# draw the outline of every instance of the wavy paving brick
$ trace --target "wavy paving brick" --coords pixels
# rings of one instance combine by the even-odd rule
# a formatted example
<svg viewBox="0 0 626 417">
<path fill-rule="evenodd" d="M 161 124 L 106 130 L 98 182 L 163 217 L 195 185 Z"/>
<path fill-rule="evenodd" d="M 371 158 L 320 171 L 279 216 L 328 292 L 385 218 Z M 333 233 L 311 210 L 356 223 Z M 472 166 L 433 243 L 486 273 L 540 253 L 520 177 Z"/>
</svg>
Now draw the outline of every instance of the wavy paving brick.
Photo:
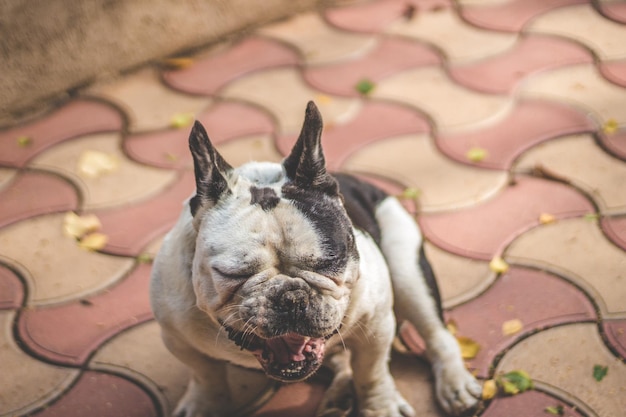
<svg viewBox="0 0 626 417">
<path fill-rule="evenodd" d="M 431 242 L 447 251 L 463 256 L 488 261 L 503 251 L 508 243 L 523 233 L 540 224 L 540 215 L 544 213 L 552 215 L 558 219 L 580 216 L 593 211 L 593 206 L 584 196 L 567 186 L 559 183 L 528 177 L 516 177 L 515 184 L 507 187 L 492 199 L 480 204 L 458 211 L 442 213 L 427 214 L 421 217 L 420 222 L 424 234 Z"/>
<path fill-rule="evenodd" d="M 25 296 L 24 284 L 22 282 L 14 272 L 6 266 L 0 264 L 0 310 L 16 309 L 22 306 Z"/>
<path fill-rule="evenodd" d="M 140 387 L 126 379 L 105 373 L 88 371 L 83 373 L 71 390 L 56 401 L 41 411 L 32 415 L 38 417 L 82 417 L 88 415 L 102 417 L 156 417 L 160 415 L 159 411 L 155 406 L 150 396 Z"/>
<path fill-rule="evenodd" d="M 517 34 L 487 31 L 467 25 L 457 14 L 453 8 L 439 8 L 429 12 L 419 13 L 414 19 L 404 19 L 396 20 L 385 29 L 386 33 L 404 36 L 422 41 L 428 42 L 439 49 L 449 62 L 453 64 L 477 60 L 503 53 L 513 47 L 517 39 Z"/>
<path fill-rule="evenodd" d="M 456 209 L 473 205 L 491 197 L 506 185 L 508 176 L 505 172 L 490 170 L 481 170 L 457 163 L 441 155 L 436 148 L 431 137 L 424 134 L 414 134 L 391 138 L 369 145 L 353 153 L 341 167 L 347 171 L 366 172 L 391 179 L 405 186 L 420 189 L 420 201 L 422 212 L 427 213 L 431 212 Z"/>
<path fill-rule="evenodd" d="M 599 335 L 597 325 L 593 323 L 578 323 L 558 327 L 542 331 L 520 342 L 505 354 L 495 372 L 523 369 L 548 393 L 565 394 L 584 415 L 596 415 L 600 417 L 620 417 L 626 407 L 626 366 L 607 349 Z M 608 366 L 608 374 L 599 382 L 593 378 L 594 365 Z"/>
<path fill-rule="evenodd" d="M 307 82 L 317 89 L 332 94 L 343 96 L 358 96 L 357 86 L 360 81 L 367 80 L 374 83 L 394 74 L 411 68 L 439 64 L 441 59 L 434 50 L 424 44 L 411 40 L 399 38 L 383 38 L 374 50 L 361 58 L 319 66 L 310 66 L 305 69 L 303 75 Z"/>
<path fill-rule="evenodd" d="M 519 159 L 515 169 L 521 171 L 527 171 L 539 166 L 548 172 L 561 178 L 565 178 L 577 187 L 585 191 L 596 202 L 602 214 L 618 213 L 626 211 L 626 190 L 623 185 L 626 174 L 626 163 L 611 156 L 598 147 L 590 134 L 569 136 L 542 144 L 527 152 Z"/>
<path fill-rule="evenodd" d="M 272 136 L 266 135 L 254 136 L 242 137 L 235 140 L 223 143 L 217 146 L 217 148 L 221 155 L 234 167 L 250 162 L 255 161 L 281 162 L 284 157 L 276 148 L 275 140 Z"/>
<path fill-rule="evenodd" d="M 310 100 L 315 100 L 327 126 L 340 123 L 353 117 L 360 109 L 360 100 L 327 96 L 307 86 L 301 77 L 300 71 L 295 66 L 256 72 L 231 83 L 220 92 L 221 96 L 229 99 L 242 100 L 264 108 L 276 118 L 278 134 L 298 134 L 302 125 L 306 103 Z"/>
<path fill-rule="evenodd" d="M 602 229 L 608 238 L 616 245 L 620 247 L 626 251 L 626 215 L 618 215 L 620 216 L 608 217 L 602 217 L 600 220 L 600 225 Z"/>
<path fill-rule="evenodd" d="M 122 129 L 123 123 L 120 113 L 111 106 L 95 100 L 82 99 L 71 101 L 58 109 L 39 119 L 0 132 L 0 164 L 13 167 L 24 167 L 28 161 L 41 152 L 65 140 L 84 135 L 99 132 L 116 131 Z M 28 138 L 23 145 L 19 144 L 19 138 Z"/>
<path fill-rule="evenodd" d="M 480 344 L 481 348 L 476 357 L 470 360 L 470 365 L 481 378 L 489 378 L 491 369 L 496 357 L 522 338 L 548 327 L 567 323 L 597 320 L 594 307 L 585 294 L 575 286 L 560 278 L 545 272 L 524 268 L 512 267 L 507 273 L 498 278 L 492 286 L 482 294 L 464 304 L 449 311 L 446 317 L 456 322 L 460 334 L 471 338 Z M 512 335 L 503 335 L 502 324 L 513 319 L 521 320 L 524 328 Z"/>
<path fill-rule="evenodd" d="M 548 71 L 528 78 L 519 90 L 521 97 L 539 97 L 551 100 L 556 100 L 579 107 L 589 112 L 597 119 L 599 124 L 603 125 L 609 121 L 614 121 L 621 125 L 626 124 L 626 107 L 622 105 L 626 100 L 626 89 L 617 88 L 598 73 L 594 66 L 582 64 Z"/>
<path fill-rule="evenodd" d="M 60 144 L 41 154 L 31 162 L 30 166 L 44 170 L 55 172 L 70 179 L 80 189 L 81 197 L 81 208 L 88 210 L 121 206 L 146 199 L 158 193 L 163 189 L 171 185 L 176 176 L 175 172 L 144 166 L 128 159 L 120 149 L 120 133 L 106 133 L 105 134 L 89 135 Z M 104 155 L 115 162 L 115 166 L 111 171 L 102 173 L 95 176 L 85 174 L 81 165 L 81 161 L 86 151 L 94 151 Z"/>
<path fill-rule="evenodd" d="M 461 0 L 461 16 L 470 23 L 476 26 L 491 30 L 514 32 L 520 31 L 530 22 L 534 19 L 538 18 L 552 10 L 565 6 L 574 5 L 587 2 L 587 0 L 514 0 L 505 2 L 499 1 L 495 1 L 490 3 L 466 1 Z"/>
<path fill-rule="evenodd" d="M 491 401 L 487 408 L 481 415 L 485 417 L 520 416 L 546 417 L 551 415 L 545 410 L 549 407 L 555 408 L 562 407 L 563 411 L 561 415 L 568 417 L 584 417 L 575 407 L 568 404 L 560 398 L 535 390 L 522 393 L 514 396 L 504 397 L 498 397 Z"/>
<path fill-rule="evenodd" d="M 244 136 L 273 133 L 274 125 L 269 115 L 254 107 L 244 103 L 221 101 L 211 106 L 205 111 L 198 115 L 197 119 L 204 125 L 213 143 L 217 145 L 235 138 Z M 182 168 L 191 167 L 193 163 L 189 149 L 188 140 L 190 127 L 178 129 L 134 134 L 126 138 L 123 144 L 125 150 L 131 158 L 138 162 L 162 168 Z"/>
<path fill-rule="evenodd" d="M 589 3 L 560 8 L 546 13 L 538 17 L 525 27 L 528 32 L 550 34 L 566 37 L 580 42 L 589 48 L 602 60 L 622 59 L 626 57 L 626 26 L 603 17 Z"/>
<path fill-rule="evenodd" d="M 619 319 L 615 320 L 604 320 L 602 323 L 602 327 L 608 344 L 622 359 L 626 359 L 626 319 Z"/>
<path fill-rule="evenodd" d="M 626 4 L 619 0 L 600 0 L 598 5 L 600 9 L 603 14 L 611 19 L 615 20 L 622 23 L 626 23 Z"/>
<path fill-rule="evenodd" d="M 513 107 L 513 101 L 511 97 L 479 93 L 463 87 L 455 83 L 450 79 L 442 68 L 434 67 L 424 67 L 405 71 L 385 79 L 378 83 L 371 94 L 374 98 L 391 100 L 415 106 L 433 119 L 439 130 L 443 131 L 478 126 L 499 120 L 507 114 Z"/>
<path fill-rule="evenodd" d="M 57 212 L 63 212 L 77 209 L 79 204 L 79 198 L 74 187 L 66 181 L 54 175 L 33 171 L 22 171 L 16 175 L 7 187 L 0 191 L 0 199 L 3 203 L 0 209 L 0 227 L 35 216 Z"/>
<path fill-rule="evenodd" d="M 190 67 L 173 71 L 164 71 L 163 76 L 164 81 L 173 88 L 187 93 L 208 96 L 216 94 L 221 87 L 234 80 L 253 72 L 269 68 L 290 65 L 295 65 L 299 63 L 299 58 L 296 52 L 280 42 L 260 37 L 249 37 L 229 46 L 224 50 L 220 50 L 205 57 L 196 58 Z"/>
<path fill-rule="evenodd" d="M 409 134 L 421 134 L 430 132 L 430 126 L 426 117 L 409 107 L 392 103 L 375 101 L 365 101 L 357 114 L 342 123 L 325 123 L 323 134 L 323 146 L 329 169 L 338 170 L 343 162 L 353 154 L 365 146 L 390 137 Z M 277 141 L 277 147 L 282 154 L 287 155 L 297 139 L 297 134 L 278 136 Z"/>
<path fill-rule="evenodd" d="M 0 167 L 0 192 L 2 192 L 8 187 L 12 184 L 13 180 L 17 176 L 19 172 L 17 169 L 5 168 Z"/>
<path fill-rule="evenodd" d="M 51 365 L 34 359 L 22 351 L 13 338 L 12 329 L 15 312 L 11 311 L 0 311 L 0 356 L 2 360 L 2 366 L 3 378 L 0 378 L 0 416 L 7 417 L 27 414 L 45 405 L 63 393 L 76 379 L 81 371 Z"/>
<path fill-rule="evenodd" d="M 212 101 L 208 98 L 188 95 L 177 92 L 168 88 L 161 82 L 158 70 L 154 68 L 145 68 L 112 82 L 98 84 L 86 89 L 86 94 L 104 98 L 115 103 L 123 109 L 129 120 L 129 130 L 134 131 L 141 131 L 165 128 L 171 125 L 172 118 L 178 114 L 198 114 L 208 106 Z"/>
<path fill-rule="evenodd" d="M 571 280 L 593 298 L 602 316 L 608 318 L 614 317 L 619 318 L 626 316 L 626 290 L 625 279 L 626 251 L 614 246 L 602 233 L 596 221 L 583 218 L 562 220 L 538 227 L 525 233 L 512 242 L 506 252 L 506 259 L 513 263 L 540 268 L 557 273 Z"/>
<path fill-rule="evenodd" d="M 467 131 L 440 134 L 437 138 L 437 144 L 443 153 L 457 161 L 481 167 L 508 170 L 516 159 L 526 151 L 537 144 L 567 134 L 595 131 L 596 125 L 587 115 L 575 108 L 556 102 L 541 100 L 520 100 L 509 114 L 500 121 L 483 128 Z M 474 148 L 484 149 L 487 153 L 483 160 L 471 163 L 466 154 Z"/>
<path fill-rule="evenodd" d="M 615 133 L 610 134 L 606 134 L 602 132 L 598 135 L 598 139 L 603 146 L 610 152 L 617 157 L 622 159 L 626 161 L 626 129 L 622 129 Z"/>
<path fill-rule="evenodd" d="M 511 94 L 515 88 L 525 77 L 538 72 L 574 64 L 593 63 L 593 58 L 589 51 L 577 43 L 557 37 L 530 35 L 520 38 L 511 49 L 503 53 L 480 61 L 462 65 L 455 65 L 449 68 L 449 72 L 452 79 L 466 87 L 490 94 Z"/>
<path fill-rule="evenodd" d="M 145 264 L 139 264 L 123 281 L 99 294 L 83 298 L 75 302 L 58 306 L 44 307 L 25 310 L 19 319 L 17 329 L 22 342 L 37 356 L 53 363 L 76 366 L 82 365 L 95 350 L 106 340 L 122 330 L 152 318 L 148 294 L 150 266 Z"/>
<path fill-rule="evenodd" d="M 52 214 L 28 219 L 0 229 L 0 258 L 18 271 L 27 284 L 28 306 L 37 306 L 59 303 L 84 297 L 103 289 L 124 277 L 133 266 L 133 260 L 105 255 L 95 252 L 89 252 L 79 247 L 74 239 L 64 235 L 62 230 L 64 214 Z"/>
<path fill-rule="evenodd" d="M 610 81 L 622 87 L 626 87 L 626 60 L 619 60 L 617 61 L 604 61 L 599 63 L 599 68 L 603 76 Z"/>
<path fill-rule="evenodd" d="M 365 54 L 374 48 L 377 43 L 376 37 L 338 30 L 326 24 L 318 13 L 312 12 L 298 15 L 281 22 L 265 26 L 258 30 L 259 34 L 282 41 L 296 48 L 300 53 L 306 63 L 310 65 L 326 64 L 332 62 Z"/>
</svg>

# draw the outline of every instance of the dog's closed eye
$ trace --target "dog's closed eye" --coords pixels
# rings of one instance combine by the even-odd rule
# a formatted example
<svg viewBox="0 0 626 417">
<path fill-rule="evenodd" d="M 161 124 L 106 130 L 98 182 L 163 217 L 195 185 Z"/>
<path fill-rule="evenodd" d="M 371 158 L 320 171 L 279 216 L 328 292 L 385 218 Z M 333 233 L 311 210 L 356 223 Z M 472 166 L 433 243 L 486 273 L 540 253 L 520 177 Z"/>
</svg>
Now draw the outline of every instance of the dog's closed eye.
<svg viewBox="0 0 626 417">
<path fill-rule="evenodd" d="M 212 267 L 213 272 L 224 278 L 229 279 L 238 280 L 242 280 L 250 278 L 254 273 L 247 271 L 225 271 L 221 269 L 216 267 Z"/>
</svg>

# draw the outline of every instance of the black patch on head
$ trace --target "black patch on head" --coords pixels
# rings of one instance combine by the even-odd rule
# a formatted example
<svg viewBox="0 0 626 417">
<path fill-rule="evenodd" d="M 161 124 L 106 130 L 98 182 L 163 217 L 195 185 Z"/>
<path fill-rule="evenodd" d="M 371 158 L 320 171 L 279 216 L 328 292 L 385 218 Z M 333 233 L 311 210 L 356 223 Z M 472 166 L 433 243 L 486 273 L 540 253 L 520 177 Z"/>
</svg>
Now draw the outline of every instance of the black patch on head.
<svg viewBox="0 0 626 417">
<path fill-rule="evenodd" d="M 276 207 L 280 200 L 276 193 L 273 189 L 265 187 L 266 188 L 258 188 L 254 186 L 250 186 L 251 198 L 250 205 L 260 205 L 264 211 L 268 211 Z"/>
</svg>

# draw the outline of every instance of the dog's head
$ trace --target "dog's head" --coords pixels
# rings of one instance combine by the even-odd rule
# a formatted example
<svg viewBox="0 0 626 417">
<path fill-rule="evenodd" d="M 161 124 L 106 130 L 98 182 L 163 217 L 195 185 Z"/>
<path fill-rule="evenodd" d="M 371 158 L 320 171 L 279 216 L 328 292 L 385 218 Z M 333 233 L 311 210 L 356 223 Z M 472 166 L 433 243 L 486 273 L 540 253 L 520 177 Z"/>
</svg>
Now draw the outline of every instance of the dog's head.
<svg viewBox="0 0 626 417">
<path fill-rule="evenodd" d="M 336 180 L 327 173 L 321 145 L 322 119 L 315 105 L 310 101 L 301 133 L 290 154 L 281 164 L 263 163 L 250 163 L 234 170 L 215 150 L 201 124 L 196 122 L 190 136 L 190 148 L 193 156 L 196 182 L 196 194 L 190 201 L 193 223 L 198 233 L 192 269 L 192 277 L 197 306 L 222 325 L 233 343 L 255 355 L 268 375 L 283 381 L 298 381 L 310 376 L 321 365 L 326 340 L 339 330 L 348 307 L 352 285 L 358 277 L 358 256 L 351 224 L 345 212 Z"/>
</svg>

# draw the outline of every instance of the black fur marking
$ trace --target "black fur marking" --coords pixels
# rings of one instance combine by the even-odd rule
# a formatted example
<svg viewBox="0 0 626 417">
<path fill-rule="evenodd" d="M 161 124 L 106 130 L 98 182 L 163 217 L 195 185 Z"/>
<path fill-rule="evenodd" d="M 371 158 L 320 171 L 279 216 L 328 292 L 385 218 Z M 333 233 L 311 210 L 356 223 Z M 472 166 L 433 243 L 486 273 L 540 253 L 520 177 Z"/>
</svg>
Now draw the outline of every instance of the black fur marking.
<svg viewBox="0 0 626 417">
<path fill-rule="evenodd" d="M 276 193 L 273 189 L 269 188 L 259 188 L 252 186 L 250 188 L 251 196 L 251 200 L 250 204 L 254 205 L 259 204 L 264 211 L 268 211 L 276 207 L 280 200 Z"/>
<path fill-rule="evenodd" d="M 425 254 L 424 245 L 421 245 L 419 253 L 419 266 L 425 279 L 430 291 L 430 294 L 435 301 L 440 320 L 445 323 L 444 319 L 442 304 L 441 298 L 437 282 L 434 273 L 430 264 Z"/>
</svg>

